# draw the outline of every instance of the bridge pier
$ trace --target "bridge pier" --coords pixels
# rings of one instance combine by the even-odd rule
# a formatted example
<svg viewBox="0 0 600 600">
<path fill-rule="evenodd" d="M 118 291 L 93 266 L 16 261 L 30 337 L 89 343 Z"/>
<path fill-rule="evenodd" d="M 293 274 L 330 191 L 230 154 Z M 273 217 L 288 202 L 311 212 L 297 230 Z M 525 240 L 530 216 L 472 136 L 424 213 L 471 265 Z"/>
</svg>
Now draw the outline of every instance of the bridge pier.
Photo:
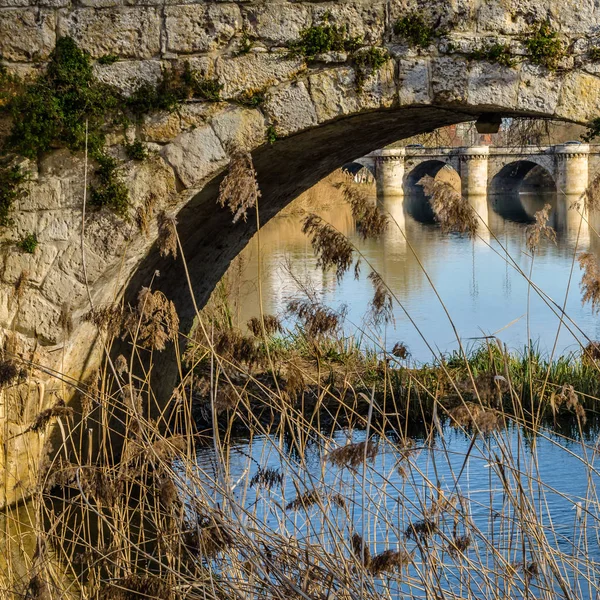
<svg viewBox="0 0 600 600">
<path fill-rule="evenodd" d="M 386 196 L 401 197 L 404 195 L 404 174 L 405 168 L 404 163 L 406 151 L 404 147 L 396 149 L 383 149 L 380 154 L 376 159 L 376 173 L 377 195 L 381 198 Z"/>
<path fill-rule="evenodd" d="M 485 146 L 479 146 L 475 147 L 464 147 L 459 149 L 460 172 L 463 196 L 468 199 L 474 197 L 487 196 L 488 182 L 488 169 L 489 147 Z"/>
<path fill-rule="evenodd" d="M 566 144 L 555 147 L 557 198 L 557 227 L 566 232 L 578 233 L 587 228 L 587 222 L 583 219 L 585 208 L 584 195 L 587 189 L 589 180 L 589 158 L 590 148 L 588 144 Z"/>
</svg>

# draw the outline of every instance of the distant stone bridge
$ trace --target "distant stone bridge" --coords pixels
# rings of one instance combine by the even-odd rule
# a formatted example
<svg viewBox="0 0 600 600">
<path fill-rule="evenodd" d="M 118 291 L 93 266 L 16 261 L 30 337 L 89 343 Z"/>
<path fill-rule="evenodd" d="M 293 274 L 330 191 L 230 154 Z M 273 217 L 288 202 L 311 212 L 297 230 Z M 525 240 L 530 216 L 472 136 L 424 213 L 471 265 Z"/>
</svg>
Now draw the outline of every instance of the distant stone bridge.
<svg viewBox="0 0 600 600">
<path fill-rule="evenodd" d="M 541 172 L 554 182 L 554 192 L 570 203 L 585 192 L 591 180 L 598 175 L 597 171 L 600 166 L 600 147 L 595 145 L 568 143 L 554 146 L 528 146 L 515 148 L 482 146 L 470 147 L 445 147 L 429 148 L 407 147 L 379 150 L 361 159 L 375 171 L 380 195 L 399 196 L 413 192 L 420 179 L 425 175 L 436 176 L 442 168 L 449 167 L 453 169 L 461 183 L 461 190 L 465 198 L 517 191 L 529 175 L 536 171 Z"/>
<path fill-rule="evenodd" d="M 236 146 L 251 151 L 261 188 L 260 215 L 263 224 L 304 191 L 338 167 L 393 142 L 451 124 L 475 120 L 482 115 L 549 118 L 586 124 L 600 115 L 600 66 L 589 53 L 600 45 L 600 5 L 596 2 L 566 2 L 562 0 L 339 0 L 335 1 L 247 0 L 0 0 L 0 60 L 8 70 L 27 77 L 42 69 L 59 36 L 70 36 L 96 60 L 111 55 L 93 66 L 98 78 L 129 93 L 143 83 L 156 84 L 164 67 L 189 61 L 192 68 L 222 85 L 220 102 L 188 102 L 177 111 L 152 114 L 130 129 L 128 135 L 143 141 L 152 156 L 144 162 L 124 161 L 122 170 L 132 198 L 128 222 L 104 210 L 90 214 L 82 221 L 85 175 L 83 157 L 59 148 L 24 164 L 30 175 L 26 195 L 13 210 L 14 226 L 4 233 L 0 278 L 0 339 L 6 350 L 33 365 L 27 382 L 3 391 L 0 400 L 0 440 L 3 444 L 0 499 L 10 502 L 30 493 L 43 435 L 27 432 L 33 415 L 72 391 L 72 383 L 86 379 L 98 366 L 103 344 L 95 327 L 81 317 L 95 307 L 134 300 L 141 286 L 151 283 L 175 302 L 183 332 L 191 326 L 198 306 L 202 306 L 231 262 L 255 232 L 256 219 L 233 224 L 229 210 L 216 205 L 217 189 Z M 290 56 L 287 46 L 305 30 L 326 20 L 361 38 L 365 51 L 375 46 L 388 53 L 389 59 L 380 69 L 357 76 L 357 61 L 346 52 L 331 52 L 314 57 Z M 525 43 L 535 23 L 546 21 L 559 33 L 565 52 L 554 71 L 532 62 Z M 187 264 L 160 255 L 155 215 L 164 210 L 178 219 L 178 230 Z M 431 45 L 417 49 L 393 32 L 396 20 L 417 11 L 434 27 Z M 489 158 L 471 148 L 471 155 L 443 158 L 459 167 L 466 190 L 484 189 L 486 178 L 481 174 Z M 153 370 L 158 399 L 177 380 L 171 348 L 162 352 L 162 366 Z M 496 43 L 505 44 L 515 58 L 513 67 L 473 58 L 475 52 Z M 568 168 L 586 159 L 569 155 L 582 147 L 546 157 L 566 167 L 553 171 L 560 185 L 569 186 Z M 401 189 L 398 157 L 389 156 L 382 170 Z M 33 232 L 40 243 L 32 255 L 18 250 L 18 239 Z M 109 135 L 110 153 L 124 158 L 120 131 Z M 259 92 L 265 101 L 248 106 L 239 97 Z M 0 122 L 0 142 L 11 123 Z M 195 302 L 187 287 L 186 272 L 192 280 Z"/>
</svg>

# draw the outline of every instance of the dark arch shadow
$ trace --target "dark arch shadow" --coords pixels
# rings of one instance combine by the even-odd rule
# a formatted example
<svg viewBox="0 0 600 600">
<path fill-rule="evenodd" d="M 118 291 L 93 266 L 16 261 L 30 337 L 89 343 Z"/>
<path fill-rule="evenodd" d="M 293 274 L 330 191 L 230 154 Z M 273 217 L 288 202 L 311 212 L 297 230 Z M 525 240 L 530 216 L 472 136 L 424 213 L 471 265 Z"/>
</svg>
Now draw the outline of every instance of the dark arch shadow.
<svg viewBox="0 0 600 600">
<path fill-rule="evenodd" d="M 520 223 L 531 223 L 534 219 L 535 212 L 543 207 L 544 202 L 540 200 L 543 196 L 552 204 L 551 197 L 556 195 L 556 185 L 554 179 L 548 171 L 536 163 L 526 160 L 519 160 L 504 166 L 491 180 L 488 187 L 488 196 L 492 209 L 504 219 Z"/>
<path fill-rule="evenodd" d="M 434 223 L 434 215 L 428 197 L 424 194 L 423 189 L 418 183 L 424 176 L 428 175 L 434 178 L 439 175 L 442 170 L 448 169 L 458 177 L 460 183 L 460 177 L 452 167 L 441 160 L 432 159 L 423 162 L 419 164 L 411 170 L 405 178 L 404 187 L 404 200 L 406 212 L 415 220 L 422 223 Z"/>
<path fill-rule="evenodd" d="M 264 224 L 290 202 L 340 166 L 396 141 L 452 124 L 473 120 L 482 112 L 469 112 L 468 107 L 444 108 L 432 106 L 380 110 L 333 121 L 278 141 L 272 146 L 265 144 L 252 153 L 262 195 L 259 208 L 260 223 Z M 195 316 L 195 306 L 202 307 L 231 262 L 245 246 L 256 231 L 256 214 L 248 214 L 248 220 L 233 224 L 230 211 L 217 207 L 217 198 L 222 174 L 209 182 L 177 215 L 178 229 L 186 261 L 186 268 L 180 256 L 175 260 L 161 257 L 158 246 L 154 245 L 138 267 L 125 290 L 125 302 L 133 302 L 142 286 L 147 285 L 156 271 L 161 273 L 154 281 L 153 288 L 163 291 L 174 303 L 180 318 L 181 334 L 189 332 Z M 179 379 L 175 353 L 170 347 L 161 353 L 154 353 L 153 373 L 161 374 L 153 378 L 153 389 L 159 405 L 168 397 Z M 192 284 L 195 301 L 191 297 L 187 282 L 188 273 Z M 115 355 L 128 350 L 116 344 Z M 507 112 L 504 116 L 537 116 Z"/>
</svg>

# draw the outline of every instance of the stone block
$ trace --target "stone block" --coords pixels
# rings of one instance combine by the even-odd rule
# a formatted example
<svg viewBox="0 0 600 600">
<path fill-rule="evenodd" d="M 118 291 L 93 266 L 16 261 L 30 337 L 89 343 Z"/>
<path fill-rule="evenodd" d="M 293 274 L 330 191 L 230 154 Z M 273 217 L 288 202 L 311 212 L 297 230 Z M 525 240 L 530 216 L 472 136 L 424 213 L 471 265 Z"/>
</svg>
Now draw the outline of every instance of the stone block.
<svg viewBox="0 0 600 600">
<path fill-rule="evenodd" d="M 162 74 L 161 62 L 157 60 L 146 60 L 142 61 L 119 61 L 110 65 L 101 65 L 97 63 L 94 66 L 94 72 L 99 81 L 114 86 L 126 95 L 130 95 L 142 85 L 147 84 L 154 86 L 160 81 Z"/>
<path fill-rule="evenodd" d="M 542 67 L 529 64 L 523 64 L 521 70 L 521 75 L 518 94 L 515 108 L 524 111 L 549 115 L 553 115 L 556 109 L 560 92 L 561 82 L 560 76 Z"/>
<path fill-rule="evenodd" d="M 81 246 L 78 244 L 71 244 L 61 255 L 58 260 L 58 265 L 63 272 L 76 278 L 80 283 L 85 283 Z M 90 285 L 100 277 L 107 267 L 107 261 L 93 250 L 88 243 L 84 246 L 85 254 L 85 261 L 88 279 Z"/>
<path fill-rule="evenodd" d="M 68 209 L 62 210 L 44 211 L 39 214 L 37 225 L 36 234 L 39 242 L 67 241 L 74 237 L 76 237 L 81 228 L 81 212 Z"/>
<path fill-rule="evenodd" d="M 306 85 L 302 80 L 279 88 L 268 98 L 263 109 L 277 127 L 278 135 L 285 136 L 317 125 L 318 121 L 317 113 Z"/>
<path fill-rule="evenodd" d="M 466 103 L 467 99 L 468 76 L 469 66 L 468 61 L 460 57 L 450 56 L 443 56 L 432 60 L 431 65 L 431 88 L 433 97 L 432 101 L 436 103 L 445 104 L 457 104 Z"/>
<path fill-rule="evenodd" d="M 241 31 L 242 21 L 240 10 L 236 5 L 201 4 L 191 4 L 182 6 L 170 6 L 165 9 L 165 19 L 167 35 L 167 50 L 171 52 L 182 53 L 210 52 L 218 49 L 228 44 L 235 35 Z"/>
<path fill-rule="evenodd" d="M 328 14 L 328 20 L 333 24 L 347 27 L 350 37 L 361 37 L 364 43 L 370 45 L 377 45 L 383 42 L 385 27 L 385 15 L 387 2 L 380 0 L 373 0 L 366 3 L 348 3 L 336 2 L 318 3 L 313 5 L 312 14 L 313 25 L 323 23 L 324 17 Z"/>
<path fill-rule="evenodd" d="M 46 9 L 30 8 L 0 9 L 0 55 L 4 60 L 21 61 L 46 60 L 54 47 L 56 39 L 56 18 L 54 12 Z"/>
<path fill-rule="evenodd" d="M 26 288 L 19 302 L 19 308 L 15 320 L 14 329 L 18 332 L 39 340 L 42 345 L 55 345 L 62 339 L 63 335 L 62 329 L 60 325 L 60 318 L 61 314 L 60 310 L 45 298 L 44 298 L 40 292 L 32 288 Z"/>
<path fill-rule="evenodd" d="M 181 122 L 180 115 L 176 112 L 159 112 L 145 116 L 140 126 L 140 131 L 141 139 L 145 141 L 149 141 L 161 143 L 168 143 L 181 133 Z"/>
<path fill-rule="evenodd" d="M 253 53 L 231 58 L 219 58 L 216 64 L 216 71 L 219 81 L 223 84 L 222 97 L 227 98 L 234 98 L 246 91 L 250 92 L 258 91 L 291 79 L 306 68 L 303 59 L 289 59 L 286 52 L 275 52 L 273 53 Z"/>
<path fill-rule="evenodd" d="M 187 187 L 198 187 L 210 175 L 227 165 L 228 158 L 220 141 L 212 127 L 205 125 L 194 130 L 181 134 L 169 144 L 163 148 L 162 155 L 173 168 L 182 182 Z"/>
<path fill-rule="evenodd" d="M 85 302 L 85 304 L 89 304 L 89 300 L 86 288 L 84 284 L 78 281 L 72 276 L 66 274 L 59 269 L 52 269 L 47 275 L 40 289 L 43 296 L 49 300 L 53 305 L 61 307 L 68 304 L 72 308 L 78 307 Z"/>
<path fill-rule="evenodd" d="M 6 282 L 12 285 L 16 282 L 23 272 L 29 273 L 27 279 L 35 285 L 40 285 L 43 279 L 52 265 L 58 253 L 58 249 L 52 244 L 40 243 L 33 254 L 24 253 L 15 247 L 11 251 L 6 253 L 2 278 Z"/>
<path fill-rule="evenodd" d="M 81 47 L 88 51 L 95 59 L 107 54 L 116 54 L 123 58 L 151 58 L 157 56 L 160 51 L 160 30 L 161 18 L 159 9 L 151 7 L 141 7 L 139 8 L 118 8 L 98 10 L 93 8 L 84 8 L 62 13 L 59 19 L 59 29 L 60 35 L 73 37 Z"/>
<path fill-rule="evenodd" d="M 414 59 L 404 59 L 399 61 L 398 72 L 398 97 L 400 105 L 426 104 L 431 102 L 430 89 L 430 61 L 426 58 L 416 58 Z"/>
<path fill-rule="evenodd" d="M 221 142 L 224 148 L 228 148 L 237 147 L 252 150 L 263 142 L 265 138 L 265 124 L 263 115 L 257 110 L 246 109 L 242 108 L 232 108 L 219 113 L 212 118 L 210 123 L 217 136 Z"/>
<path fill-rule="evenodd" d="M 253 5 L 245 5 L 241 6 L 244 22 L 244 29 L 250 37 L 257 39 L 269 46 L 287 46 L 288 42 L 298 39 L 301 31 L 312 24 L 312 14 L 313 10 L 311 5 L 291 3 L 268 3 Z"/>
<path fill-rule="evenodd" d="M 159 156 L 151 156 L 141 163 L 133 163 L 134 168 L 130 168 L 125 176 L 127 186 L 130 191 L 130 196 L 132 207 L 143 205 L 149 196 L 153 195 L 155 199 L 157 209 L 162 206 L 168 206 L 172 201 L 176 194 L 176 185 L 174 172 L 170 166 Z"/>
<path fill-rule="evenodd" d="M 516 103 L 519 90 L 520 74 L 517 68 L 513 69 L 484 61 L 472 62 L 469 74 L 467 94 L 468 104 L 472 106 L 512 108 Z"/>
<path fill-rule="evenodd" d="M 600 117 L 600 78 L 596 76 L 584 73 L 572 72 L 566 74 L 561 88 L 558 103 L 556 107 L 556 114 L 562 119 L 571 120 L 581 122 L 588 122 Z"/>
</svg>

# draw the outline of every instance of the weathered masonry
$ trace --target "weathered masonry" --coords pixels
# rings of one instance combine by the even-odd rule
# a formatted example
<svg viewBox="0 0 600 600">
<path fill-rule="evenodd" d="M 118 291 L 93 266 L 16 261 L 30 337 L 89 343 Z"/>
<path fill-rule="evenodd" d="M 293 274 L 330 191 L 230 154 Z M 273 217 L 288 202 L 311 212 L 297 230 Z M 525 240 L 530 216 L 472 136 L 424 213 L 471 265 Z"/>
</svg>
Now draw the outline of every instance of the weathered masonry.
<svg viewBox="0 0 600 600">
<path fill-rule="evenodd" d="M 235 146 L 251 151 L 263 194 L 259 204 L 263 223 L 299 194 L 339 166 L 394 141 L 446 125 L 471 120 L 484 113 L 561 119 L 586 124 L 600 115 L 600 65 L 591 59 L 590 50 L 600 45 L 600 7 L 592 2 L 497 0 L 373 0 L 304 1 L 60 0 L 0 0 L 0 58 L 8 70 L 26 77 L 41 70 L 60 36 L 70 36 L 96 60 L 96 76 L 130 93 L 142 83 L 156 84 L 164 67 L 189 61 L 192 68 L 222 84 L 219 102 L 189 102 L 176 111 L 151 114 L 130 128 L 126 136 L 142 141 L 152 155 L 144 162 L 127 161 L 122 169 L 131 197 L 129 221 L 102 210 L 82 217 L 85 175 L 83 157 L 60 148 L 22 164 L 29 174 L 27 193 L 13 209 L 14 226 L 5 231 L 0 277 L 0 322 L 3 346 L 33 366 L 28 381 L 3 394 L 0 431 L 5 450 L 0 498 L 11 503 L 30 492 L 44 436 L 26 432 L 34 414 L 71 392 L 69 382 L 83 380 L 97 367 L 101 346 L 96 329 L 81 317 L 91 309 L 134 298 L 141 286 L 152 282 L 175 302 L 184 330 L 195 315 L 181 259 L 163 258 L 158 251 L 156 215 L 163 211 L 175 216 L 197 302 L 202 305 L 228 265 L 252 235 L 256 222 L 232 224 L 230 213 L 215 203 L 218 184 Z M 374 47 L 390 56 L 374 69 L 360 67 L 356 52 L 327 52 L 317 56 L 289 55 L 288 44 L 300 38 L 302 31 L 327 22 L 343 28 L 367 54 Z M 547 22 L 559 33 L 565 52 L 550 66 L 528 56 L 527 41 L 536 23 Z M 427 47 L 414 47 L 393 29 L 400 18 L 419 12 L 432 29 Z M 514 60 L 501 64 L 473 57 L 476 50 L 501 43 Z M 40 243 L 32 255 L 18 250 L 16 240 L 32 231 Z M 117 131 L 108 139 L 111 153 L 124 157 L 122 132 Z M 265 100 L 252 106 L 239 100 L 259 94 Z M 167 366 L 161 374 L 163 386 L 170 381 Z M 167 365 L 169 349 L 162 352 Z M 54 374 L 62 372 L 64 384 Z"/>
</svg>

